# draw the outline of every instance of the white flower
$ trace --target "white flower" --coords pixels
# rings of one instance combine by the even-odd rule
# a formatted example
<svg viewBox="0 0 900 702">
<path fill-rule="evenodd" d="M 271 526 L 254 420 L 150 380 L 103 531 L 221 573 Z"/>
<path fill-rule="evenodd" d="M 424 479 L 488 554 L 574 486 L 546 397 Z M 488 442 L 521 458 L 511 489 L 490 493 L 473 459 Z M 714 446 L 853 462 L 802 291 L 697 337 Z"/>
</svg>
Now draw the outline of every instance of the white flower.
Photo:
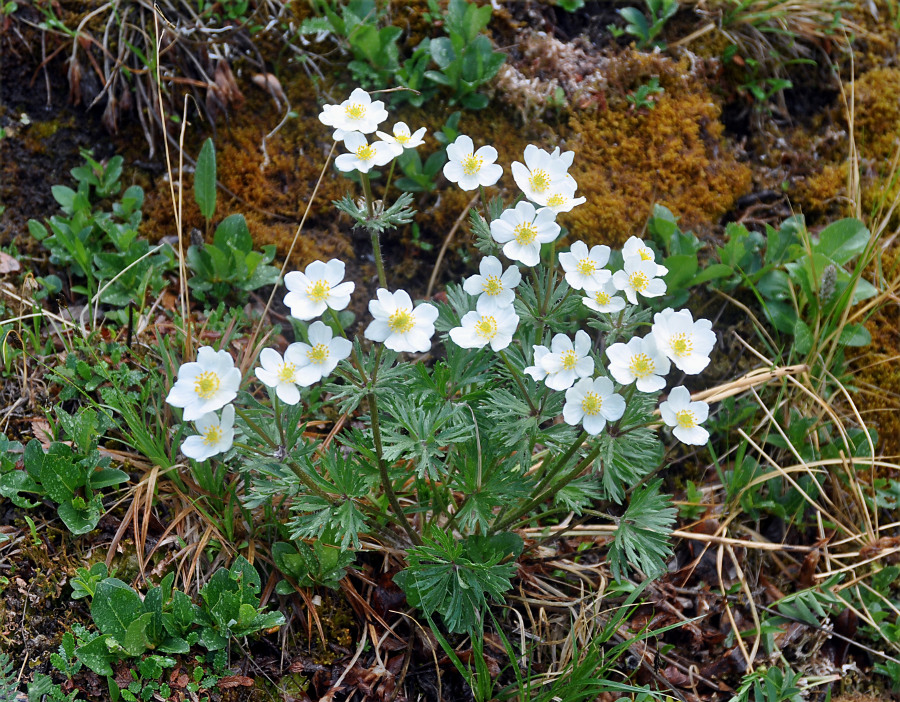
<svg viewBox="0 0 900 702">
<path fill-rule="evenodd" d="M 617 343 L 610 346 L 606 352 L 610 362 L 607 370 L 621 385 L 628 385 L 636 380 L 637 389 L 643 392 L 655 392 L 665 387 L 664 375 L 670 371 L 670 363 L 667 357 L 659 350 L 651 333 L 643 338 L 634 337 L 626 343 Z"/>
<path fill-rule="evenodd" d="M 586 202 L 586 197 L 574 198 L 575 186 L 568 188 L 564 188 L 554 191 L 547 199 L 546 207 L 558 214 L 571 211 L 576 206 Z"/>
<path fill-rule="evenodd" d="M 622 250 L 623 259 L 627 259 L 636 256 L 645 261 L 655 262 L 655 252 L 650 248 L 638 237 L 632 236 L 626 242 Z M 660 264 L 656 264 L 656 276 L 663 276 L 668 273 L 668 269 L 664 266 Z"/>
<path fill-rule="evenodd" d="M 395 154 L 391 146 L 383 141 L 379 141 L 369 144 L 365 136 L 359 132 L 347 132 L 344 138 L 344 145 L 352 152 L 339 155 L 335 160 L 336 167 L 343 172 L 358 171 L 362 173 L 367 173 L 373 167 L 385 165 L 393 159 Z"/>
<path fill-rule="evenodd" d="M 326 125 L 335 128 L 334 139 L 338 141 L 344 140 L 348 132 L 359 132 L 363 134 L 368 134 L 374 132 L 382 121 L 387 120 L 388 114 L 384 107 L 383 101 L 372 101 L 370 95 L 360 88 L 355 88 L 349 98 L 339 105 L 324 105 L 319 117 L 320 121 Z"/>
<path fill-rule="evenodd" d="M 376 290 L 377 300 L 369 301 L 369 310 L 374 319 L 365 330 L 364 337 L 377 342 L 383 342 L 387 348 L 399 352 L 427 352 L 431 347 L 431 338 L 434 333 L 434 322 L 439 314 L 437 308 L 426 302 L 414 308 L 409 294 L 402 289 L 392 293 L 383 287 Z"/>
<path fill-rule="evenodd" d="M 537 212 L 532 204 L 523 200 L 512 209 L 505 210 L 498 219 L 493 220 L 490 226 L 492 237 L 499 243 L 504 244 L 503 252 L 508 258 L 519 261 L 528 266 L 537 265 L 540 259 L 540 245 L 556 240 L 561 228 L 555 221 L 555 213 L 547 207 Z"/>
<path fill-rule="evenodd" d="M 260 367 L 255 368 L 254 372 L 257 378 L 264 384 L 269 387 L 275 388 L 277 397 L 287 405 L 296 405 L 300 400 L 300 393 L 297 386 L 298 381 L 297 374 L 299 357 L 297 343 L 293 343 L 286 349 L 284 359 L 275 349 L 265 348 L 260 353 Z"/>
<path fill-rule="evenodd" d="M 398 156 L 406 149 L 412 149 L 424 144 L 424 135 L 426 131 L 425 127 L 418 129 L 415 133 L 411 133 L 409 127 L 403 122 L 399 122 L 394 125 L 392 135 L 380 131 L 376 131 L 376 135 L 385 143 L 390 147 L 394 156 Z"/>
<path fill-rule="evenodd" d="M 590 338 L 586 332 L 580 330 L 576 332 L 574 344 L 565 334 L 556 334 L 551 341 L 551 352 L 541 357 L 540 364 L 546 373 L 545 382 L 548 387 L 557 390 L 564 390 L 572 386 L 576 379 L 588 376 L 594 371 L 594 362 L 590 355 L 591 343 Z"/>
<path fill-rule="evenodd" d="M 683 443 L 693 445 L 704 445 L 708 441 L 709 432 L 699 425 L 707 419 L 709 410 L 708 404 L 701 401 L 691 402 L 690 392 L 684 386 L 679 386 L 672 389 L 666 401 L 660 403 L 660 413 L 663 420 L 669 427 L 674 427 L 673 434 Z"/>
<path fill-rule="evenodd" d="M 301 342 L 292 343 L 287 351 L 295 350 L 290 359 L 297 365 L 295 382 L 302 387 L 306 387 L 320 380 L 331 373 L 336 367 L 339 361 L 349 356 L 352 349 L 352 344 L 349 340 L 342 337 L 334 337 L 331 328 L 319 320 L 311 324 L 308 331 L 309 344 Z"/>
<path fill-rule="evenodd" d="M 178 371 L 177 380 L 168 394 L 166 402 L 176 407 L 184 408 L 183 419 L 187 421 L 193 421 L 226 405 L 236 397 L 241 381 L 240 369 L 235 368 L 231 355 L 225 350 L 215 351 L 210 345 L 199 348 L 196 362 L 183 363 Z"/>
<path fill-rule="evenodd" d="M 570 248 L 571 251 L 559 254 L 559 261 L 566 273 L 565 278 L 570 287 L 579 290 L 590 290 L 599 289 L 612 278 L 612 273 L 604 268 L 610 257 L 610 248 L 604 245 L 595 245 L 589 251 L 585 243 L 577 240 Z"/>
<path fill-rule="evenodd" d="M 624 291 L 629 301 L 633 304 L 637 304 L 637 293 L 647 297 L 656 297 L 666 293 L 666 286 L 663 280 L 656 277 L 657 265 L 652 261 L 646 261 L 636 256 L 624 259 L 624 270 L 615 272 L 612 279 L 616 288 Z"/>
<path fill-rule="evenodd" d="M 489 343 L 494 351 L 499 351 L 506 348 L 510 344 L 520 318 L 515 313 L 511 304 L 506 307 L 496 310 L 485 311 L 481 309 L 477 311 L 470 311 L 463 316 L 460 327 L 453 328 L 449 332 L 451 339 L 459 346 L 463 348 L 481 348 Z"/>
<path fill-rule="evenodd" d="M 542 345 L 533 345 L 533 357 L 534 365 L 525 368 L 524 372 L 531 376 L 536 382 L 546 379 L 547 373 L 542 364 L 542 360 L 551 353 L 550 349 Z"/>
<path fill-rule="evenodd" d="M 568 152 L 560 157 L 558 148 L 552 155 L 534 145 L 528 145 L 525 150 L 524 155 L 525 164 L 514 162 L 511 168 L 515 182 L 529 200 L 541 206 L 548 206 L 550 197 L 558 192 L 571 190 L 570 198 L 574 194 L 575 188 L 574 180 L 566 172 L 574 156 L 574 152 Z"/>
<path fill-rule="evenodd" d="M 625 308 L 627 303 L 624 299 L 615 294 L 618 291 L 611 279 L 597 290 L 587 291 L 589 296 L 582 298 L 584 304 L 590 308 L 599 312 L 610 313 L 618 312 Z"/>
<path fill-rule="evenodd" d="M 342 283 L 345 273 L 345 264 L 337 259 L 331 259 L 327 263 L 316 261 L 309 264 L 304 273 L 295 270 L 285 275 L 284 282 L 289 292 L 285 295 L 284 302 L 290 309 L 291 316 L 297 319 L 306 320 L 312 319 L 320 315 L 328 308 L 335 310 L 344 310 L 349 304 L 351 294 L 355 288 L 355 283 L 351 282 Z"/>
<path fill-rule="evenodd" d="M 194 423 L 199 435 L 190 436 L 182 443 L 181 450 L 184 455 L 197 461 L 204 461 L 213 456 L 227 451 L 231 448 L 234 438 L 234 425 L 235 411 L 233 405 L 227 404 L 222 412 L 221 422 L 214 412 L 210 412 L 198 417 Z"/>
<path fill-rule="evenodd" d="M 712 324 L 709 320 L 701 319 L 694 322 L 690 311 L 685 309 L 677 311 L 667 309 L 662 312 L 655 314 L 652 333 L 658 347 L 674 364 L 681 371 L 690 375 L 699 373 L 710 363 L 709 355 L 716 343 L 716 334 L 711 330 Z"/>
<path fill-rule="evenodd" d="M 453 143 L 447 146 L 448 161 L 443 168 L 443 174 L 449 180 L 458 184 L 460 188 L 466 191 L 472 190 L 480 186 L 489 186 L 495 184 L 501 176 L 503 171 L 501 166 L 494 163 L 498 155 L 496 149 L 491 146 L 482 146 L 475 152 L 473 140 L 465 135 L 460 135 Z"/>
<path fill-rule="evenodd" d="M 488 312 L 492 310 L 500 310 L 512 304 L 515 294 L 513 290 L 521 281 L 521 273 L 517 266 L 513 265 L 503 271 L 501 262 L 495 256 L 489 256 L 482 259 L 479 266 L 479 274 L 471 276 L 464 281 L 463 288 L 469 295 L 479 295 L 478 301 L 479 311 Z"/>
<path fill-rule="evenodd" d="M 563 417 L 566 423 L 573 426 L 582 423 L 585 431 L 592 435 L 598 434 L 605 426 L 607 421 L 615 421 L 623 416 L 626 406 L 625 400 L 619 395 L 614 393 L 613 383 L 607 377 L 599 377 L 593 380 L 586 378 L 579 381 L 572 387 L 566 391 L 566 400 L 563 410 Z"/>
</svg>

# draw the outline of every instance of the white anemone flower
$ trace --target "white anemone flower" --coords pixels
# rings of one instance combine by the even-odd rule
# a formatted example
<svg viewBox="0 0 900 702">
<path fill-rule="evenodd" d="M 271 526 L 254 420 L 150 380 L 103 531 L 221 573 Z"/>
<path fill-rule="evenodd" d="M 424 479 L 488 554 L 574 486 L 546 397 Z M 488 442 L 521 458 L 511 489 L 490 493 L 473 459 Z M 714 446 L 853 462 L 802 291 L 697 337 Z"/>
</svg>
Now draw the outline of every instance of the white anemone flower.
<svg viewBox="0 0 900 702">
<path fill-rule="evenodd" d="M 627 259 L 636 256 L 645 261 L 650 261 L 655 263 L 655 252 L 649 247 L 638 237 L 632 236 L 626 242 L 622 250 L 623 259 Z M 668 268 L 658 263 L 656 265 L 656 276 L 662 277 L 668 273 Z"/>
<path fill-rule="evenodd" d="M 269 348 L 263 349 L 260 353 L 260 366 L 254 369 L 255 376 L 264 384 L 275 389 L 277 397 L 287 405 L 296 405 L 300 400 L 300 393 L 297 386 L 299 382 L 298 378 L 299 362 L 298 344 L 294 343 L 287 348 L 283 358 L 276 350 Z"/>
<path fill-rule="evenodd" d="M 500 260 L 493 256 L 487 256 L 480 261 L 478 274 L 471 276 L 464 281 L 463 288 L 470 295 L 478 295 L 478 302 L 479 310 L 486 312 L 503 309 L 511 305 L 515 297 L 514 289 L 521 281 L 521 273 L 516 265 L 510 266 L 504 271 Z"/>
<path fill-rule="evenodd" d="M 183 420 L 192 421 L 223 407 L 235 398 L 241 382 L 241 371 L 234 367 L 234 362 L 230 354 L 225 350 L 215 351 L 211 346 L 204 346 L 198 350 L 197 361 L 182 364 L 179 369 L 176 382 L 166 397 L 166 402 L 174 406 L 184 408 Z"/>
<path fill-rule="evenodd" d="M 573 197 L 575 189 L 575 182 L 566 172 L 575 153 L 569 152 L 561 156 L 555 151 L 556 157 L 531 144 L 526 147 L 524 154 L 524 164 L 515 161 L 511 167 L 515 183 L 522 191 L 527 199 L 541 206 L 549 206 L 549 198 L 557 193 L 570 191 Z"/>
<path fill-rule="evenodd" d="M 603 267 L 609 262 L 610 248 L 604 245 L 595 245 L 589 251 L 586 244 L 582 241 L 576 241 L 570 248 L 570 252 L 559 253 L 559 261 L 565 272 L 565 278 L 570 287 L 579 290 L 590 290 L 599 289 L 612 278 L 612 273 Z"/>
<path fill-rule="evenodd" d="M 381 131 L 376 131 L 376 135 L 385 143 L 389 146 L 395 156 L 399 156 L 405 149 L 413 149 L 424 144 L 424 136 L 427 128 L 423 127 L 412 133 L 406 123 L 401 121 L 396 123 L 393 128 L 393 134 L 388 134 Z"/>
<path fill-rule="evenodd" d="M 448 161 L 443 168 L 443 174 L 450 181 L 458 184 L 462 190 L 467 191 L 483 186 L 494 185 L 499 179 L 503 172 L 502 166 L 495 163 L 498 154 L 494 146 L 484 145 L 475 152 L 473 140 L 465 135 L 460 135 L 453 143 L 447 146 Z"/>
<path fill-rule="evenodd" d="M 513 335 L 519 323 L 519 318 L 515 313 L 511 304 L 506 307 L 496 310 L 485 311 L 481 310 L 468 312 L 463 316 L 460 327 L 455 327 L 449 331 L 450 338 L 459 346 L 463 348 L 482 348 L 489 343 L 493 351 L 500 351 L 506 348 L 511 343 Z"/>
<path fill-rule="evenodd" d="M 566 400 L 563 410 L 563 417 L 567 424 L 574 426 L 581 422 L 585 431 L 592 435 L 596 435 L 603 430 L 608 421 L 616 421 L 623 416 L 626 406 L 624 398 L 614 392 L 614 385 L 607 377 L 599 377 L 593 380 L 584 377 L 566 391 Z"/>
<path fill-rule="evenodd" d="M 430 304 L 423 303 L 414 308 L 409 294 L 402 289 L 392 293 L 383 287 L 376 291 L 377 299 L 369 301 L 369 310 L 374 319 L 365 330 L 364 336 L 372 341 L 383 342 L 387 348 L 399 352 L 425 352 L 431 349 L 431 338 L 434 333 L 434 322 L 439 314 L 437 308 Z"/>
<path fill-rule="evenodd" d="M 534 266 L 539 263 L 541 245 L 555 240 L 560 232 L 560 227 L 555 221 L 556 214 L 546 207 L 537 212 L 534 205 L 522 200 L 512 209 L 505 210 L 498 219 L 493 220 L 490 226 L 492 237 L 499 243 L 503 244 L 503 254 L 513 260 L 517 260 L 528 266 Z"/>
<path fill-rule="evenodd" d="M 542 360 L 552 352 L 548 347 L 541 345 L 533 345 L 533 365 L 525 368 L 524 372 L 529 375 L 537 382 L 544 380 L 547 376 L 547 372 L 542 365 Z"/>
<path fill-rule="evenodd" d="M 666 401 L 660 404 L 660 413 L 663 420 L 668 426 L 673 427 L 673 433 L 681 442 L 691 445 L 705 445 L 709 438 L 709 432 L 699 425 L 707 419 L 709 411 L 709 407 L 707 403 L 700 401 L 692 402 L 690 393 L 684 386 L 679 386 L 672 389 Z"/>
<path fill-rule="evenodd" d="M 181 446 L 181 450 L 184 455 L 197 461 L 204 461 L 215 455 L 226 452 L 231 448 L 234 438 L 234 428 L 235 410 L 233 405 L 229 404 L 222 410 L 221 421 L 214 412 L 207 413 L 196 419 L 194 424 L 199 434 L 187 437 Z"/>
<path fill-rule="evenodd" d="M 645 297 L 656 297 L 662 295 L 666 292 L 666 285 L 664 281 L 656 277 L 657 271 L 657 265 L 652 261 L 646 261 L 636 256 L 624 259 L 624 270 L 615 272 L 612 279 L 616 288 L 623 291 L 631 304 L 638 304 L 637 295 L 639 294 Z"/>
<path fill-rule="evenodd" d="M 667 309 L 655 315 L 651 330 L 658 347 L 674 364 L 682 372 L 691 375 L 700 373 L 710 362 L 709 355 L 716 343 L 716 336 L 712 329 L 712 323 L 704 318 L 694 321 L 690 311 L 685 309 L 677 311 Z"/>
<path fill-rule="evenodd" d="M 288 351 L 294 350 L 291 359 L 297 366 L 295 382 L 302 387 L 307 387 L 329 375 L 333 372 L 339 362 L 350 355 L 352 348 L 352 344 L 348 339 L 341 337 L 334 337 L 332 329 L 321 321 L 316 321 L 311 324 L 308 330 L 309 343 L 299 342 L 290 345 Z"/>
<path fill-rule="evenodd" d="M 605 351 L 610 361 L 608 371 L 620 384 L 627 385 L 636 381 L 637 390 L 648 393 L 658 391 L 665 387 L 666 382 L 663 376 L 670 371 L 670 360 L 659 350 L 651 333 L 642 338 L 633 337 L 626 343 L 614 343 Z"/>
<path fill-rule="evenodd" d="M 347 133 L 356 132 L 367 134 L 374 132 L 382 122 L 389 117 L 382 101 L 372 101 L 370 95 L 361 88 L 355 88 L 349 98 L 338 105 L 324 105 L 319 117 L 320 121 L 324 124 L 335 128 L 334 137 L 336 141 L 343 141 Z"/>
<path fill-rule="evenodd" d="M 351 295 L 355 288 L 355 282 L 341 282 L 345 275 L 345 264 L 337 259 L 332 259 L 327 262 L 315 261 L 309 264 L 303 273 L 296 271 L 289 272 L 284 279 L 285 285 L 289 292 L 284 296 L 284 302 L 290 309 L 291 317 L 302 320 L 309 320 L 319 316 L 328 308 L 338 311 L 346 308 L 349 304 Z"/>
<path fill-rule="evenodd" d="M 550 353 L 541 357 L 540 364 L 546 372 L 545 384 L 552 389 L 559 390 L 564 390 L 570 387 L 579 378 L 583 378 L 592 374 L 594 369 L 594 361 L 590 355 L 591 343 L 589 335 L 584 330 L 578 330 L 575 335 L 574 343 L 564 334 L 556 334 L 551 341 Z"/>
<path fill-rule="evenodd" d="M 598 289 L 586 291 L 588 296 L 582 298 L 583 303 L 590 308 L 596 311 L 606 313 L 612 313 L 620 311 L 625 308 L 627 303 L 624 299 L 616 294 L 618 291 L 611 279 Z"/>
<path fill-rule="evenodd" d="M 390 145 L 382 141 L 377 141 L 369 144 L 365 136 L 359 132 L 347 132 L 344 138 L 344 144 L 351 153 L 341 154 L 335 160 L 336 167 L 343 172 L 358 171 L 362 173 L 368 173 L 371 168 L 383 166 L 390 162 L 395 156 L 393 149 Z"/>
<path fill-rule="evenodd" d="M 576 206 L 582 204 L 587 201 L 585 197 L 574 197 L 575 187 L 570 188 L 566 188 L 554 191 L 547 199 L 546 207 L 558 214 L 571 211 Z"/>
</svg>

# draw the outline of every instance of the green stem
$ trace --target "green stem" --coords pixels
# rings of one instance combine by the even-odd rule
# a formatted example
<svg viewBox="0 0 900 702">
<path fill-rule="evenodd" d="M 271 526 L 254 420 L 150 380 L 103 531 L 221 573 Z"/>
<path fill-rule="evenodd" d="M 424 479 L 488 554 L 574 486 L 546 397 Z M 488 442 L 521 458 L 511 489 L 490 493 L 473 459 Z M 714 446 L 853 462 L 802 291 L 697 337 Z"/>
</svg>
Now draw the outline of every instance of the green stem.
<svg viewBox="0 0 900 702">
<path fill-rule="evenodd" d="M 552 462 L 554 466 L 552 470 L 547 470 L 548 460 L 543 462 L 540 470 L 536 476 L 538 483 L 533 494 L 543 489 L 542 481 L 545 474 L 550 479 L 567 463 L 582 444 L 586 441 L 589 435 L 587 431 L 583 431 L 561 457 Z"/>
<path fill-rule="evenodd" d="M 387 284 L 378 231 L 370 226 L 369 228 L 376 265 L 380 287 L 387 289 Z M 360 172 L 360 179 L 364 190 L 369 220 L 374 220 L 374 198 L 370 181 L 367 173 Z"/>
<path fill-rule="evenodd" d="M 488 205 L 488 201 L 486 195 L 483 185 L 479 185 L 480 194 L 481 198 L 482 208 L 484 215 L 484 219 L 490 224 L 491 221 L 489 211 Z"/>
<path fill-rule="evenodd" d="M 557 482 L 548 486 L 542 492 L 504 519 L 495 523 L 491 530 L 495 533 L 516 522 L 521 518 L 528 514 L 536 507 L 556 494 L 579 476 L 594 461 L 601 451 L 602 446 L 598 443 L 586 457 L 576 465 L 574 469 Z"/>
<path fill-rule="evenodd" d="M 538 413 L 537 409 L 527 391 L 520 375 L 513 365 L 512 365 L 504 351 L 500 350 L 498 354 L 513 377 L 518 386 L 521 393 L 527 402 L 533 415 L 537 415 Z"/>
<path fill-rule="evenodd" d="M 250 428 L 254 430 L 259 437 L 273 449 L 279 448 L 276 444 L 254 421 L 250 419 L 246 412 L 238 406 L 234 405 L 236 413 L 241 417 Z"/>
<path fill-rule="evenodd" d="M 421 540 L 418 534 L 413 530 L 405 515 L 394 490 L 383 455 L 383 449 L 378 416 L 377 399 L 373 391 L 367 395 L 370 412 L 372 429 L 378 467 L 384 489 L 392 509 L 399 520 L 402 527 L 414 545 L 421 545 Z"/>
<path fill-rule="evenodd" d="M 383 201 L 386 205 L 387 201 L 387 197 L 392 180 L 397 159 L 398 158 L 394 158 L 391 163 L 391 165 L 387 179 L 383 195 Z"/>
</svg>

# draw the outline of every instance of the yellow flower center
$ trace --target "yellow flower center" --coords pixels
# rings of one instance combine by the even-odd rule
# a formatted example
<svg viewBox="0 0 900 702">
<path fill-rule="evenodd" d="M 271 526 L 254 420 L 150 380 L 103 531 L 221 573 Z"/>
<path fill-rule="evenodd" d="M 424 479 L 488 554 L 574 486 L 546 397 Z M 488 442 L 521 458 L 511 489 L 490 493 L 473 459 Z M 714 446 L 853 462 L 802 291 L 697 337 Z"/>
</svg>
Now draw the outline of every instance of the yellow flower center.
<svg viewBox="0 0 900 702">
<path fill-rule="evenodd" d="M 629 281 L 631 285 L 636 292 L 641 292 L 647 288 L 649 284 L 649 278 L 642 272 L 638 271 L 633 273 L 629 276 Z"/>
<path fill-rule="evenodd" d="M 308 287 L 307 294 L 310 299 L 315 302 L 326 302 L 330 292 L 330 284 L 324 280 L 319 280 Z"/>
<path fill-rule="evenodd" d="M 547 203 L 550 208 L 557 207 L 564 205 L 567 202 L 568 198 L 564 195 L 560 193 L 557 193 L 548 198 Z"/>
<path fill-rule="evenodd" d="M 578 361 L 578 357 L 577 353 L 573 350 L 562 352 L 561 357 L 562 362 L 564 370 L 574 370 Z"/>
<path fill-rule="evenodd" d="M 672 335 L 670 342 L 670 346 L 674 354 L 680 357 L 690 355 L 693 348 L 692 338 L 683 333 Z"/>
<path fill-rule="evenodd" d="M 220 425 L 214 424 L 208 428 L 203 436 L 203 441 L 208 447 L 216 444 L 222 439 L 222 431 Z"/>
<path fill-rule="evenodd" d="M 494 317 L 490 316 L 482 316 L 474 327 L 477 334 L 482 337 L 489 340 L 493 338 L 497 333 L 497 323 Z"/>
<path fill-rule="evenodd" d="M 600 412 L 602 405 L 602 397 L 593 392 L 587 392 L 582 402 L 582 409 L 585 415 L 589 415 L 591 416 L 596 415 Z"/>
<path fill-rule="evenodd" d="M 513 232 L 516 242 L 520 245 L 529 245 L 534 241 L 537 235 L 537 229 L 532 223 L 521 223 L 515 227 Z"/>
<path fill-rule="evenodd" d="M 490 296 L 496 296 L 503 292 L 503 285 L 499 277 L 494 275 L 490 275 L 485 278 L 483 285 L 483 292 Z"/>
<path fill-rule="evenodd" d="M 589 258 L 585 258 L 580 260 L 576 266 L 578 273 L 584 276 L 589 276 L 593 274 L 596 270 L 596 266 L 593 260 Z"/>
<path fill-rule="evenodd" d="M 201 399 L 207 400 L 213 397 L 220 387 L 220 379 L 217 374 L 211 371 L 206 371 L 195 377 L 195 391 Z"/>
<path fill-rule="evenodd" d="M 402 133 L 395 133 L 394 137 L 397 142 L 402 145 L 406 144 L 410 141 L 411 137 L 410 133 L 406 133 L 400 132 Z"/>
<path fill-rule="evenodd" d="M 538 169 L 539 170 L 532 171 L 529 180 L 530 187 L 535 192 L 542 193 L 548 189 L 551 183 L 550 175 L 545 170 Z"/>
<path fill-rule="evenodd" d="M 482 166 L 483 158 L 470 154 L 462 158 L 461 164 L 464 174 L 469 175 L 473 175 L 479 172 Z"/>
<path fill-rule="evenodd" d="M 284 363 L 278 372 L 277 377 L 280 382 L 289 383 L 295 382 L 296 372 L 296 366 L 291 363 Z"/>
<path fill-rule="evenodd" d="M 363 145 L 358 147 L 356 151 L 356 155 L 359 160 L 365 162 L 370 160 L 375 157 L 376 151 L 373 145 Z"/>
<path fill-rule="evenodd" d="M 678 426 L 687 429 L 693 428 L 697 426 L 697 421 L 696 416 L 692 411 L 685 409 L 676 413 L 676 419 Z"/>
<path fill-rule="evenodd" d="M 611 300 L 611 296 L 607 293 L 603 291 L 597 291 L 594 295 L 594 299 L 598 305 L 604 306 L 609 304 Z"/>
<path fill-rule="evenodd" d="M 390 330 L 394 333 L 405 333 L 411 330 L 415 324 L 415 319 L 409 310 L 404 309 L 396 311 L 389 316 L 388 322 Z"/>
<path fill-rule="evenodd" d="M 360 120 L 364 118 L 366 114 L 366 105 L 359 103 L 354 103 L 345 107 L 345 115 L 352 120 Z"/>
<path fill-rule="evenodd" d="M 324 344 L 317 344 L 310 349 L 307 353 L 307 357 L 311 363 L 318 364 L 323 364 L 328 360 L 329 354 L 329 347 Z"/>
<path fill-rule="evenodd" d="M 638 253 L 640 257 L 644 261 L 654 261 L 654 254 L 648 247 L 644 247 L 639 249 Z"/>
<path fill-rule="evenodd" d="M 645 353 L 641 353 L 633 355 L 629 365 L 629 369 L 636 378 L 641 379 L 653 374 L 655 370 L 655 365 L 651 359 Z"/>
</svg>

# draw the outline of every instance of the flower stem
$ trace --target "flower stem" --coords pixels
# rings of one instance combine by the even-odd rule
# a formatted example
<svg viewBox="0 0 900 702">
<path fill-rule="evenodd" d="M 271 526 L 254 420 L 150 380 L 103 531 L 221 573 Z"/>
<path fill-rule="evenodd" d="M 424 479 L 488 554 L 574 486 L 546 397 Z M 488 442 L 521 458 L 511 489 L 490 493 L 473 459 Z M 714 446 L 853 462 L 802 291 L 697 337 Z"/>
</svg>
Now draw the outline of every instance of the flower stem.
<svg viewBox="0 0 900 702">
<path fill-rule="evenodd" d="M 602 446 L 598 443 L 585 458 L 576 465 L 574 469 L 567 474 L 559 481 L 547 486 L 538 494 L 506 518 L 496 522 L 492 528 L 493 533 L 505 528 L 531 512 L 536 507 L 556 494 L 574 480 L 594 461 L 601 451 Z"/>
<path fill-rule="evenodd" d="M 408 522 L 394 490 L 383 455 L 382 442 L 378 417 L 377 399 L 373 391 L 367 395 L 370 412 L 372 429 L 379 471 L 384 489 L 392 509 L 399 520 L 401 525 L 414 545 L 421 545 L 421 539 Z"/>
<path fill-rule="evenodd" d="M 491 222 L 488 205 L 488 201 L 486 195 L 483 185 L 479 185 L 479 188 L 481 197 L 482 209 L 484 213 L 484 217 L 488 224 Z"/>
<path fill-rule="evenodd" d="M 251 419 L 243 409 L 236 405 L 234 405 L 236 412 L 244 421 L 258 436 L 261 440 L 268 444 L 271 448 L 275 449 L 278 448 L 275 442 Z"/>
<path fill-rule="evenodd" d="M 387 197 L 388 193 L 392 180 L 397 159 L 395 158 L 391 161 L 391 166 L 389 172 L 384 190 L 383 197 L 383 202 L 387 204 Z"/>
<path fill-rule="evenodd" d="M 382 253 L 381 250 L 378 230 L 372 226 L 375 215 L 374 204 L 374 198 L 370 181 L 367 173 L 359 172 L 360 178 L 364 190 L 369 220 L 370 224 L 369 228 L 380 287 L 387 289 L 387 284 Z"/>
<path fill-rule="evenodd" d="M 538 411 L 526 389 L 521 377 L 519 373 L 511 363 L 503 350 L 499 350 L 498 354 L 515 380 L 533 415 L 537 415 Z"/>
</svg>

